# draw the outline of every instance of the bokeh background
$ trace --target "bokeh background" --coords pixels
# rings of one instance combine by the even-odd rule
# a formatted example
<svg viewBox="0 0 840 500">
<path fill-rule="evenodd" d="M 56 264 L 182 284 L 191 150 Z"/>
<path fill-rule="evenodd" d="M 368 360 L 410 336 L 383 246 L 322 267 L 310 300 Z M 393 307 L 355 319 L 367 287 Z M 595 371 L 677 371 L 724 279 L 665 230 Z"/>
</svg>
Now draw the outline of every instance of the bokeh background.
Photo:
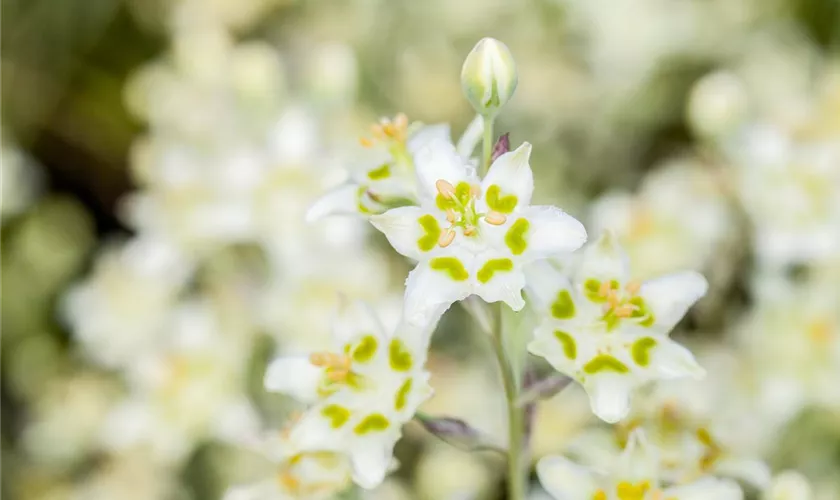
<svg viewBox="0 0 840 500">
<path fill-rule="evenodd" d="M 616 429 L 595 422 L 578 387 L 540 403 L 533 432 L 533 457 L 559 452 L 594 461 L 614 451 L 632 426 L 643 426 L 668 453 L 674 471 L 712 472 L 741 479 L 750 498 L 797 499 L 773 495 L 783 471 L 797 470 L 809 480 L 815 500 L 840 499 L 840 3 L 836 0 L 514 0 L 2 0 L 2 496 L 12 499 L 218 499 L 228 486 L 270 474 L 270 465 L 237 444 L 242 435 L 260 427 L 279 427 L 294 406 L 260 387 L 264 368 L 272 355 L 325 346 L 339 294 L 371 301 L 386 318 L 396 318 L 408 265 L 359 219 L 337 219 L 306 225 L 302 217 L 312 201 L 362 161 L 358 140 L 378 117 L 404 112 L 413 120 L 450 123 L 456 139 L 473 117 L 458 80 L 462 59 L 480 38 L 491 35 L 509 45 L 518 64 L 519 88 L 497 123 L 497 130 L 533 144 L 537 202 L 555 203 L 584 221 L 591 235 L 608 228 L 617 232 L 632 257 L 636 277 L 646 278 L 680 269 L 698 269 L 713 286 L 673 335 L 691 346 L 711 375 L 702 384 L 666 386 L 637 399 L 632 419 Z M 486 341 L 454 307 L 437 332 L 429 365 L 436 394 L 424 411 L 460 417 L 491 435 L 505 435 L 503 398 Z M 402 467 L 376 492 L 347 491 L 344 498 L 441 500 L 500 499 L 503 465 L 497 456 L 455 450 L 411 424 L 397 450 Z"/>
</svg>

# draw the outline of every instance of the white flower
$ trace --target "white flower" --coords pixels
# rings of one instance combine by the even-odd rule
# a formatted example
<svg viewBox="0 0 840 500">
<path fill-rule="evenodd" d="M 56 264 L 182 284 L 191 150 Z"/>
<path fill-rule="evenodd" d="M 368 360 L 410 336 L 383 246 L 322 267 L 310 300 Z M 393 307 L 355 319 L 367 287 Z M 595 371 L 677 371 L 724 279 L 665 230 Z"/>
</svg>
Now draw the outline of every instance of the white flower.
<svg viewBox="0 0 840 500">
<path fill-rule="evenodd" d="M 432 143 L 439 141 L 451 143 L 449 124 L 439 124 L 427 126 L 417 123 L 409 125 L 407 117 L 403 114 L 399 114 L 392 120 L 384 118 L 372 127 L 373 138 L 362 138 L 361 141 L 368 153 L 361 171 L 353 173 L 348 181 L 326 194 L 313 205 L 306 216 L 310 221 L 334 214 L 356 214 L 369 215 L 382 213 L 391 208 L 418 204 L 418 192 L 415 171 L 415 159 L 418 152 Z"/>
<path fill-rule="evenodd" d="M 257 445 L 257 450 L 271 462 L 276 473 L 270 478 L 248 485 L 233 487 L 226 492 L 223 500 L 313 500 L 333 498 L 335 494 L 350 486 L 351 474 L 350 462 L 345 455 L 328 451 L 305 452 L 293 446 L 288 436 L 296 423 L 292 421 L 287 427 L 280 432 L 264 439 Z"/>
<path fill-rule="evenodd" d="M 410 322 L 423 322 L 424 317 L 476 293 L 487 302 L 503 301 L 518 312 L 525 305 L 520 292 L 526 283 L 521 266 L 533 261 L 579 248 L 586 240 L 586 232 L 580 222 L 553 206 L 530 206 L 534 178 L 529 163 L 531 144 L 525 143 L 516 150 L 502 155 L 493 163 L 486 177 L 480 182 L 474 170 L 448 142 L 436 141 L 418 153 L 415 158 L 421 202 L 420 207 L 401 207 L 371 218 L 372 224 L 385 234 L 392 246 L 400 253 L 419 262 L 408 278 L 405 299 L 406 316 Z"/>
<path fill-rule="evenodd" d="M 736 482 L 705 477 L 689 484 L 662 487 L 658 476 L 656 450 L 649 446 L 641 432 L 633 432 L 624 451 L 606 471 L 600 472 L 588 469 L 559 456 L 548 456 L 540 460 L 536 466 L 541 485 L 557 500 L 741 500 L 744 495 Z"/>
<path fill-rule="evenodd" d="M 812 500 L 814 497 L 812 488 L 807 478 L 797 471 L 789 470 L 779 474 L 774 478 L 770 487 L 765 490 L 762 497 L 765 500 Z"/>
<path fill-rule="evenodd" d="M 554 368 L 581 383 L 589 395 L 593 411 L 600 418 L 612 424 L 627 416 L 631 391 L 650 381 L 688 376 L 701 377 L 705 374 L 688 350 L 669 339 L 668 334 L 693 303 L 705 294 L 707 287 L 706 279 L 694 272 L 676 273 L 641 283 L 629 280 L 629 267 L 626 255 L 609 232 L 585 250 L 571 280 L 547 264 L 537 264 L 529 269 L 529 284 L 542 319 L 528 348 L 531 353 L 545 358 Z"/>
<path fill-rule="evenodd" d="M 424 329 L 401 324 L 393 335 L 386 334 L 376 317 L 362 304 L 346 305 L 336 322 L 335 331 L 336 348 L 334 352 L 319 352 L 308 355 L 283 357 L 276 360 L 269 366 L 265 379 L 266 390 L 288 394 L 311 405 L 290 432 L 290 439 L 294 446 L 307 451 L 333 451 L 345 453 L 350 457 L 354 482 L 369 489 L 381 484 L 392 461 L 393 447 L 400 437 L 402 425 L 411 419 L 419 405 L 429 397 L 432 391 L 428 383 L 429 374 L 424 369 L 429 334 L 435 323 Z"/>
</svg>

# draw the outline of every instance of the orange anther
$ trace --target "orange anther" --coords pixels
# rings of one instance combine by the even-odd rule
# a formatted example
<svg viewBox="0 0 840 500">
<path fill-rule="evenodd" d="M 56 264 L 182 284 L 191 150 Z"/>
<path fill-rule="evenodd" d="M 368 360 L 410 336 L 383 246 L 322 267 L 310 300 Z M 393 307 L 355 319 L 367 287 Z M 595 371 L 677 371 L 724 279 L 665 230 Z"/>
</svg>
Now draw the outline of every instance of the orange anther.
<svg viewBox="0 0 840 500">
<path fill-rule="evenodd" d="M 444 248 L 450 245 L 453 241 L 455 237 L 455 231 L 449 228 L 446 232 L 442 233 L 439 239 L 438 244 Z"/>
<path fill-rule="evenodd" d="M 446 198 L 450 199 L 455 197 L 455 189 L 453 185 L 447 181 L 443 179 L 438 179 L 435 184 L 437 190 L 440 194 Z"/>
<path fill-rule="evenodd" d="M 490 224 L 495 225 L 501 225 L 505 223 L 507 219 L 505 215 L 499 212 L 495 211 L 490 211 L 485 217 L 485 221 Z"/>
</svg>

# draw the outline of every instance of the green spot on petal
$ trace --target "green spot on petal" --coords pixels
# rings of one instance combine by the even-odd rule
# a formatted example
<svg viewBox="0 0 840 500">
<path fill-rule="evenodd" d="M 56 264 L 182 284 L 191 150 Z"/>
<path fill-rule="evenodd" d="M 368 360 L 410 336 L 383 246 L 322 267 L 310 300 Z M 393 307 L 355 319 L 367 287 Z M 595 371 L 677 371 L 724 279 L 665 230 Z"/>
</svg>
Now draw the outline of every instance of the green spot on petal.
<svg viewBox="0 0 840 500">
<path fill-rule="evenodd" d="M 486 201 L 489 208 L 495 211 L 506 214 L 513 212 L 517 204 L 518 200 L 516 196 L 514 195 L 501 196 L 501 188 L 497 185 L 494 184 L 489 187 L 486 193 Z"/>
<path fill-rule="evenodd" d="M 568 359 L 572 360 L 576 360 L 576 343 L 573 337 L 569 333 L 558 330 L 554 330 L 554 336 L 561 342 L 563 349 L 564 353 Z"/>
<path fill-rule="evenodd" d="M 527 247 L 525 235 L 531 225 L 528 220 L 524 218 L 520 218 L 514 222 L 505 235 L 505 243 L 514 255 L 521 255 Z"/>
<path fill-rule="evenodd" d="M 402 385 L 396 394 L 395 401 L 395 409 L 399 411 L 403 409 L 407 403 L 407 398 L 413 384 L 413 379 L 408 378 Z"/>
<path fill-rule="evenodd" d="M 430 251 L 436 246 L 440 236 L 441 230 L 438 222 L 435 217 L 429 214 L 426 214 L 419 218 L 418 222 L 424 231 L 424 235 L 418 239 L 417 244 L 421 251 Z"/>
<path fill-rule="evenodd" d="M 382 431 L 387 429 L 390 423 L 388 419 L 383 415 L 379 413 L 375 413 L 367 416 L 353 429 L 354 433 L 358 435 L 363 435 L 372 432 Z"/>
<path fill-rule="evenodd" d="M 348 409 L 339 405 L 332 404 L 325 407 L 321 410 L 321 414 L 325 417 L 330 420 L 331 427 L 337 429 L 343 426 L 349 418 L 351 413 Z"/>
<path fill-rule="evenodd" d="M 511 259 L 505 258 L 500 259 L 492 259 L 487 261 L 477 273 L 477 279 L 482 283 L 486 283 L 491 280 L 496 272 L 508 272 L 513 270 L 513 263 Z"/>
<path fill-rule="evenodd" d="M 388 163 L 384 163 L 379 167 L 368 172 L 367 176 L 372 180 L 379 180 L 389 178 L 391 173 L 390 170 L 390 166 Z"/>
<path fill-rule="evenodd" d="M 631 317 L 640 320 L 638 325 L 645 327 L 649 327 L 653 325 L 655 321 L 655 318 L 653 314 L 647 306 L 643 298 L 639 296 L 636 296 L 627 301 L 637 308 L 632 312 Z"/>
<path fill-rule="evenodd" d="M 393 339 L 390 344 L 389 349 L 389 362 L 392 369 L 396 371 L 406 371 L 411 369 L 413 360 L 411 354 L 408 350 L 403 342 L 399 339 Z"/>
<path fill-rule="evenodd" d="M 626 365 L 611 355 L 605 354 L 601 354 L 589 361 L 582 369 L 587 373 L 592 374 L 609 371 L 617 373 L 628 373 L 629 369 Z"/>
<path fill-rule="evenodd" d="M 561 290 L 558 294 L 557 298 L 551 307 L 551 313 L 554 318 L 561 319 L 568 319 L 574 317 L 575 313 L 575 305 L 570 293 L 568 290 Z"/>
<path fill-rule="evenodd" d="M 431 269 L 446 273 L 453 281 L 463 281 L 469 278 L 469 274 L 462 263 L 457 257 L 437 257 L 430 260 L 429 264 Z"/>
<path fill-rule="evenodd" d="M 634 342 L 631 349 L 633 360 L 640 366 L 647 366 L 650 362 L 650 351 L 657 345 L 657 341 L 650 337 L 644 337 Z"/>
<path fill-rule="evenodd" d="M 354 361 L 364 363 L 372 359 L 376 352 L 378 345 L 377 339 L 372 335 L 367 335 L 361 339 L 357 346 L 353 351 L 352 357 Z"/>
</svg>

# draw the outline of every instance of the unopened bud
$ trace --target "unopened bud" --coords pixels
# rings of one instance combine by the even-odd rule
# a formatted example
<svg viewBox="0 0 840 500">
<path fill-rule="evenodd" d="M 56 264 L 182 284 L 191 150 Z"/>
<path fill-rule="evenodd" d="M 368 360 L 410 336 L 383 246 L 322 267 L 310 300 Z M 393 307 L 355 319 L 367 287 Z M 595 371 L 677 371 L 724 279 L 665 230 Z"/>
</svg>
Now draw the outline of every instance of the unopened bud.
<svg viewBox="0 0 840 500">
<path fill-rule="evenodd" d="M 474 47 L 467 57 L 462 68 L 461 81 L 463 90 L 467 98 L 478 113 L 484 116 L 494 116 L 503 105 L 513 96 L 518 80 L 516 68 L 511 52 L 506 45 L 499 41 L 491 38 L 484 38 Z"/>
</svg>

